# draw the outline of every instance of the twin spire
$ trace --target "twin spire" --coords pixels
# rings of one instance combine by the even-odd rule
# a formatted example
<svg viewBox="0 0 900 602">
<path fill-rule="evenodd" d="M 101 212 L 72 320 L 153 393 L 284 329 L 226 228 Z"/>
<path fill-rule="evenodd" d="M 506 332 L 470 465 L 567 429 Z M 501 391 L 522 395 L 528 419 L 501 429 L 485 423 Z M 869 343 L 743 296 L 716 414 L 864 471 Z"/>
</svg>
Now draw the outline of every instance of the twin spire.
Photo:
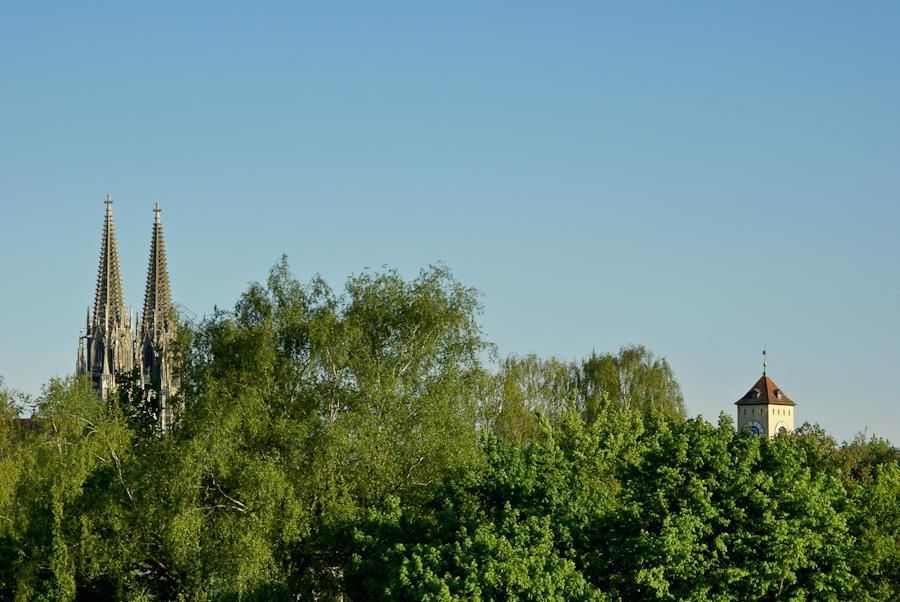
<svg viewBox="0 0 900 602">
<path fill-rule="evenodd" d="M 111 206 L 112 202 L 108 194 L 106 202 L 107 207 L 104 224 L 99 270 L 95 299 L 93 320 L 89 322 L 89 330 L 92 326 L 106 324 L 122 324 L 125 317 L 125 310 L 114 224 Z"/>
<path fill-rule="evenodd" d="M 146 332 L 153 336 L 165 331 L 170 313 L 172 309 L 161 222 L 159 204 L 156 203 L 151 249 L 141 326 L 142 333 Z"/>
<path fill-rule="evenodd" d="M 167 358 L 167 349 L 174 336 L 174 325 L 171 321 L 172 306 L 158 202 L 156 205 L 143 313 L 140 319 L 125 306 L 119 261 L 111 206 L 112 199 L 107 195 L 98 277 L 93 312 L 88 308 L 87 333 L 80 337 L 76 373 L 90 375 L 100 397 L 106 400 L 116 387 L 116 376 L 139 369 L 140 384 L 143 388 L 145 401 L 158 417 L 160 428 L 168 428 L 171 421 L 169 401 L 176 389 Z"/>
</svg>

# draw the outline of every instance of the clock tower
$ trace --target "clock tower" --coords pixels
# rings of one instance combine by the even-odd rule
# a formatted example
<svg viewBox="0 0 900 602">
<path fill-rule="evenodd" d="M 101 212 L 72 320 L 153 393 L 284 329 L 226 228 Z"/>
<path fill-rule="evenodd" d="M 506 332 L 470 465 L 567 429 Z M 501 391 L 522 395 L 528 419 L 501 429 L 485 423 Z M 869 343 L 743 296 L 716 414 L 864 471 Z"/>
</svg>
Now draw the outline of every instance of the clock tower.
<svg viewBox="0 0 900 602">
<path fill-rule="evenodd" d="M 755 435 L 764 435 L 770 438 L 774 437 L 780 430 L 786 429 L 791 433 L 794 429 L 794 403 L 781 391 L 767 375 L 765 362 L 762 376 L 745 396 L 736 402 L 738 413 L 737 427 L 739 432 L 746 429 Z"/>
</svg>

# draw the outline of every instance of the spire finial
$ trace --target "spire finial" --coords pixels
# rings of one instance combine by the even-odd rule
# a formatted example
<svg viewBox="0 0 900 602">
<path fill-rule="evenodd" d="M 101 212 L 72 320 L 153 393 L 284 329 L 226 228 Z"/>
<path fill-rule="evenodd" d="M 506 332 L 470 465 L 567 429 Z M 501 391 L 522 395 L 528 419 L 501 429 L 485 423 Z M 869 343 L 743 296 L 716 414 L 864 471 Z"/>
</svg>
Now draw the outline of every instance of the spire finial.
<svg viewBox="0 0 900 602">
<path fill-rule="evenodd" d="M 767 376 L 767 370 L 766 355 L 766 351 L 764 346 L 763 357 L 764 362 L 763 365 L 764 369 L 763 372 L 763 377 Z"/>
<path fill-rule="evenodd" d="M 111 200 L 111 195 L 109 194 L 107 194 L 107 200 L 104 202 L 107 204 L 108 210 L 110 210 L 110 206 L 113 202 Z"/>
</svg>

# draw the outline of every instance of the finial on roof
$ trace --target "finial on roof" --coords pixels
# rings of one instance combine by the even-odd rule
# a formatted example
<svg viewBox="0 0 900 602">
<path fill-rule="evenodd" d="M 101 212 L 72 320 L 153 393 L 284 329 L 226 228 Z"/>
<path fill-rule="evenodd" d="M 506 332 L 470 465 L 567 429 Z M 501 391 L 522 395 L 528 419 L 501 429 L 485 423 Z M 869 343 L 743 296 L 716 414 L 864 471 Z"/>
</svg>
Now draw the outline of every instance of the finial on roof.
<svg viewBox="0 0 900 602">
<path fill-rule="evenodd" d="M 107 199 L 105 202 L 107 205 L 109 211 L 110 207 L 110 206 L 112 203 L 110 194 L 107 194 Z"/>
<path fill-rule="evenodd" d="M 767 376 L 767 370 L 766 355 L 766 351 L 764 346 L 763 357 L 764 361 L 763 366 L 764 367 L 763 374 L 764 377 Z"/>
</svg>

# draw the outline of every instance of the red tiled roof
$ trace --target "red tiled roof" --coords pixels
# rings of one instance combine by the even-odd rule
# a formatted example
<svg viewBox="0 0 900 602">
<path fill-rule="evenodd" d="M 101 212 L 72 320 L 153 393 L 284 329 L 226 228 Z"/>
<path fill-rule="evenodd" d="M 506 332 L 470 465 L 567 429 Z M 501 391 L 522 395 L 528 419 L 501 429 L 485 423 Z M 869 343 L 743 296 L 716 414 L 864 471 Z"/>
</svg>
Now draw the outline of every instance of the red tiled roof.
<svg viewBox="0 0 900 602">
<path fill-rule="evenodd" d="M 797 405 L 792 401 L 782 392 L 778 388 L 768 376 L 762 376 L 746 395 L 736 402 L 736 405 L 765 404 L 786 405 L 792 406 Z M 777 398 L 780 391 L 781 399 Z"/>
</svg>

